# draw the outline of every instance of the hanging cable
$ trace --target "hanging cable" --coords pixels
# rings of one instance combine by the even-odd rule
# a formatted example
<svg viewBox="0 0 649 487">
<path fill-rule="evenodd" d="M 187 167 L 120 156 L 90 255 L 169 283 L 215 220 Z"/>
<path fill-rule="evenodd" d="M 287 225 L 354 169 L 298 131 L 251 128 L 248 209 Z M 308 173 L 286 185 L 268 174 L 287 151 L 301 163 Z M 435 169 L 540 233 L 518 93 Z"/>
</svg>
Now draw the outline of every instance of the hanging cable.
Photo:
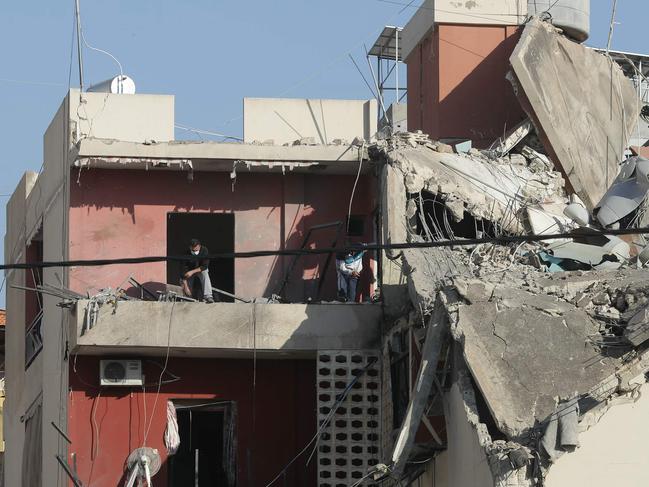
<svg viewBox="0 0 649 487">
<path fill-rule="evenodd" d="M 92 46 L 86 41 L 85 36 L 82 29 L 80 27 L 80 32 L 83 43 L 87 48 L 97 52 L 102 53 L 108 56 L 113 59 L 118 66 L 120 73 L 120 83 L 123 78 L 123 69 L 121 64 L 117 58 L 109 52 L 105 50 Z"/>
<path fill-rule="evenodd" d="M 349 234 L 349 228 L 350 224 L 351 212 L 353 202 L 356 188 L 360 177 L 363 161 L 363 155 L 365 147 L 365 143 L 364 141 L 359 152 L 359 162 L 358 169 L 355 181 L 352 190 L 349 203 L 348 209 L 346 229 L 346 233 Z"/>
<path fill-rule="evenodd" d="M 176 301 L 172 301 L 172 305 L 170 310 L 167 341 L 164 365 L 160 373 L 157 386 L 156 394 L 148 425 L 144 433 L 143 442 L 142 446 L 146 446 L 148 435 L 155 417 L 155 412 L 157 405 L 163 380 L 163 377 L 167 369 L 170 353 L 170 347 L 172 327 L 174 309 Z"/>
<path fill-rule="evenodd" d="M 427 242 L 415 242 L 384 244 L 363 244 L 363 250 L 370 251 L 437 248 L 444 247 L 464 247 L 482 244 L 497 244 L 504 245 L 523 242 L 541 242 L 556 239 L 572 239 L 581 237 L 635 235 L 649 235 L 649 227 L 643 228 L 619 229 L 615 230 L 611 229 L 596 231 L 592 229 L 585 231 L 581 229 L 570 232 L 540 235 L 499 235 L 495 237 L 458 239 Z M 16 263 L 0 265 L 0 270 L 63 267 L 83 267 L 102 266 L 120 264 L 136 264 L 158 262 L 182 262 L 191 260 L 191 256 L 181 255 L 132 257 L 125 258 L 78 260 L 33 262 L 27 263 Z M 350 246 L 324 248 L 273 250 L 242 252 L 229 252 L 210 254 L 204 257 L 211 260 L 222 259 L 241 259 L 274 256 L 303 256 L 327 254 L 334 254 L 342 252 L 357 251 L 358 248 Z"/>
<path fill-rule="evenodd" d="M 317 441 L 324 430 L 328 425 L 339 406 L 342 404 L 349 393 L 358 380 L 363 376 L 367 369 L 376 363 L 377 359 L 374 358 L 369 360 L 366 366 L 361 370 L 359 374 L 354 377 L 339 396 L 329 412 L 329 413 L 318 429 L 315 434 L 302 450 L 291 459 L 286 465 L 265 487 L 269 487 L 275 483 L 288 469 L 292 464 L 308 450 L 311 445 L 315 442 L 317 448 Z"/>
</svg>

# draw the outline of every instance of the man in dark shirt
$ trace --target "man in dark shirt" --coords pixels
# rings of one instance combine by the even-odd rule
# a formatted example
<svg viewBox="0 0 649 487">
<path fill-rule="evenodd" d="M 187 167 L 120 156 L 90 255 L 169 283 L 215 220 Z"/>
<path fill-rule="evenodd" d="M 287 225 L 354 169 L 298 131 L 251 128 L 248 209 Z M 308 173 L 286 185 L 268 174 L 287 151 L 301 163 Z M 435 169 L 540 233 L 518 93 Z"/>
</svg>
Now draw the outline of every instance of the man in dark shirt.
<svg viewBox="0 0 649 487">
<path fill-rule="evenodd" d="M 194 258 L 184 262 L 184 272 L 182 282 L 183 290 L 188 296 L 192 296 L 192 290 L 197 278 L 200 282 L 205 302 L 210 303 L 214 302 L 212 295 L 212 287 L 209 272 L 209 260 L 207 257 L 209 254 L 208 248 L 202 245 L 198 239 L 192 239 L 187 253 Z"/>
</svg>

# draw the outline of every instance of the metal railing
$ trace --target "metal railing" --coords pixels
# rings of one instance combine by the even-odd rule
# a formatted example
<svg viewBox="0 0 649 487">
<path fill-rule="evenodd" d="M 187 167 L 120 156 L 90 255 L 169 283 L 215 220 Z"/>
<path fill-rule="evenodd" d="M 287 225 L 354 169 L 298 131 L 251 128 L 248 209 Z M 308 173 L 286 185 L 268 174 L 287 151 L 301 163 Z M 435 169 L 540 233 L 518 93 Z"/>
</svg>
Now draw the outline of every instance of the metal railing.
<svg viewBox="0 0 649 487">
<path fill-rule="evenodd" d="M 43 315 L 43 311 L 41 310 L 34 319 L 26 332 L 25 341 L 25 368 L 26 370 L 43 348 L 43 343 L 41 329 Z"/>
</svg>

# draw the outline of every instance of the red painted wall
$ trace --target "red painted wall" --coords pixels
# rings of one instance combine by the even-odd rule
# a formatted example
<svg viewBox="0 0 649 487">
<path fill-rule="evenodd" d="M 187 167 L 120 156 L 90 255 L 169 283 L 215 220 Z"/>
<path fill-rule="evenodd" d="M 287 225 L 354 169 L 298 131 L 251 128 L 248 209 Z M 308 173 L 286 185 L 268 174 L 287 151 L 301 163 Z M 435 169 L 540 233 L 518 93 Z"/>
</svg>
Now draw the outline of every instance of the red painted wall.
<svg viewBox="0 0 649 487">
<path fill-rule="evenodd" d="M 316 174 L 271 174 L 239 172 L 234 189 L 228 173 L 195 173 L 193 182 L 188 181 L 185 173 L 177 172 L 91 169 L 72 174 L 70 220 L 70 259 L 87 259 L 166 255 L 167 212 L 235 212 L 235 251 L 248 251 L 298 248 L 309 226 L 345 219 L 355 176 L 332 176 Z M 95 293 L 99 288 L 118 287 L 131 273 L 139 282 L 166 282 L 166 263 L 75 268 L 70 271 L 70 286 L 77 291 Z M 267 297 L 278 291 L 285 270 L 293 258 L 261 257 L 252 259 L 240 259 L 235 262 L 235 292 L 242 297 Z M 324 256 L 300 259 L 291 280 L 288 297 L 301 302 L 307 291 L 315 288 L 325 260 Z M 362 175 L 356 190 L 351 214 L 366 214 L 365 236 L 357 240 L 373 242 L 374 178 Z M 335 269 L 332 262 L 323 289 L 323 298 L 332 299 L 336 296 Z M 332 231 L 315 233 L 315 247 L 327 247 L 332 244 Z M 366 271 L 362 291 L 367 297 L 371 272 Z M 369 267 L 370 261 L 368 257 L 364 263 Z"/>
<path fill-rule="evenodd" d="M 509 69 L 509 58 L 520 36 L 520 28 L 515 26 L 448 25 L 441 24 L 408 56 L 408 125 L 410 130 L 420 129 L 435 139 L 450 138 L 468 138 L 472 140 L 474 147 L 485 148 L 526 117 L 516 98 L 511 86 L 505 77 Z"/>
<path fill-rule="evenodd" d="M 306 360 L 256 360 L 256 388 L 253 387 L 253 360 L 197 359 L 170 358 L 167 370 L 182 380 L 162 386 L 156 404 L 156 390 L 163 360 L 143 361 L 147 384 L 146 394 L 140 389 L 114 388 L 98 388 L 99 358 L 78 356 L 73 362 L 70 373 L 69 419 L 70 453 L 75 453 L 79 475 L 83 483 L 95 487 L 123 486 L 124 462 L 132 450 L 142 446 L 145 427 L 151 424 L 146 445 L 158 449 L 163 459 L 163 467 L 153 480 L 156 487 L 167 487 L 167 457 L 163 439 L 166 422 L 166 404 L 169 399 L 232 400 L 237 401 L 238 417 L 236 426 L 237 446 L 237 486 L 265 486 L 308 442 L 316 431 L 315 361 Z M 278 485 L 296 487 L 316 485 L 315 462 L 307 468 L 301 460 L 288 470 L 285 484 L 282 480 Z M 252 467 L 248 471 L 248 456 Z"/>
</svg>

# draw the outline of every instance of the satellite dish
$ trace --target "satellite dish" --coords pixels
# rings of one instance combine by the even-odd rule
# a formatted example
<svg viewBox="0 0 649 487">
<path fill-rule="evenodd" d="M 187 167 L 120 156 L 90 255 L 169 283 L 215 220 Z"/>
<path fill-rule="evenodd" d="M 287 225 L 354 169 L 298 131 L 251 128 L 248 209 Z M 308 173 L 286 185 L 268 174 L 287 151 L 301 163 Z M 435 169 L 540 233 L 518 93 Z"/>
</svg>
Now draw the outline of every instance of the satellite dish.
<svg viewBox="0 0 649 487">
<path fill-rule="evenodd" d="M 588 211 L 585 207 L 578 203 L 571 203 L 565 207 L 563 212 L 565 216 L 569 218 L 573 221 L 579 225 L 583 227 L 588 227 L 589 223 L 590 216 Z"/>
<path fill-rule="evenodd" d="M 142 447 L 134 450 L 127 459 L 126 464 L 127 471 L 129 472 L 125 487 L 135 487 L 141 485 L 152 487 L 151 478 L 161 469 L 161 459 L 157 450 L 149 447 Z"/>
</svg>

